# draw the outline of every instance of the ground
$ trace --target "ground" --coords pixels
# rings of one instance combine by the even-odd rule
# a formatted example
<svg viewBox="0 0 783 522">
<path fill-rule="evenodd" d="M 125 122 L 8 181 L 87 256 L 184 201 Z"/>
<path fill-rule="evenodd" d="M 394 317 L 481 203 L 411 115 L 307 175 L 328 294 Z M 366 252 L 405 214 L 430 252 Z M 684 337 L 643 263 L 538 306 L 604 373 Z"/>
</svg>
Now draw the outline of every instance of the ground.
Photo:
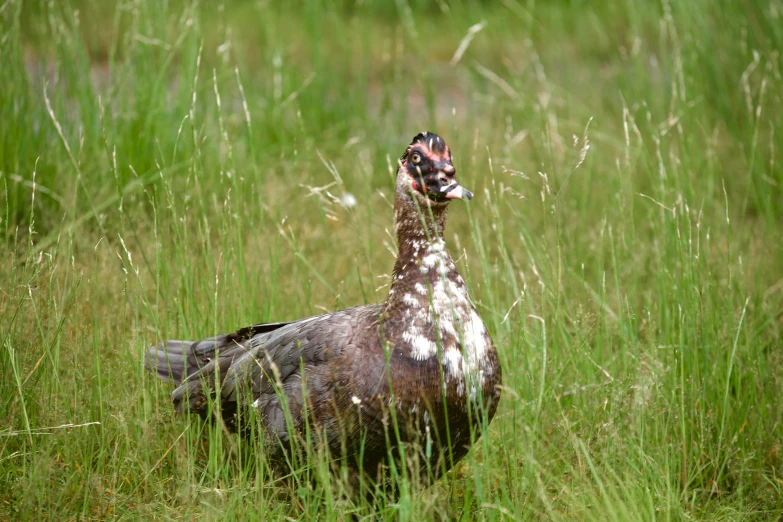
<svg viewBox="0 0 783 522">
<path fill-rule="evenodd" d="M 579 1 L 427 2 L 225 2 L 9 2 L 1 2 L 0 184 L 0 520 L 144 518 L 345 519 L 377 511 L 388 520 L 779 520 L 783 513 L 783 157 L 782 2 L 717 1 L 596 3 Z M 445 238 L 501 356 L 505 386 L 497 417 L 460 466 L 427 490 L 397 474 L 401 500 L 373 506 L 346 498 L 322 454 L 295 465 L 290 478 L 275 479 L 264 466 L 263 449 L 172 411 L 167 387 L 142 370 L 143 350 L 164 338 L 200 338 L 258 322 L 288 320 L 384 299 L 394 258 L 392 201 L 394 164 L 414 135 L 424 129 L 439 133 L 451 147 L 460 181 L 476 195 L 471 203 L 453 203 Z"/>
</svg>

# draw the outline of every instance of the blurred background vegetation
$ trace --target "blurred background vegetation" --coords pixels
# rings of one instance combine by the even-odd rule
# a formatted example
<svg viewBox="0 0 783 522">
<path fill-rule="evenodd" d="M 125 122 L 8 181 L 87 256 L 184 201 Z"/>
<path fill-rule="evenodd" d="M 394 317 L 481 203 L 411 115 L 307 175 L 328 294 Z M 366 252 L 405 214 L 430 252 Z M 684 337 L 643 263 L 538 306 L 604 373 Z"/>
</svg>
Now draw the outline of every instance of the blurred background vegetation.
<svg viewBox="0 0 783 522">
<path fill-rule="evenodd" d="M 201 337 L 268 320 L 284 320 L 384 299 L 394 253 L 391 207 L 394 163 L 414 135 L 424 129 L 442 134 L 453 151 L 461 181 L 478 195 L 470 205 L 453 206 L 446 239 L 501 353 L 506 389 L 498 417 L 464 463 L 428 491 L 403 482 L 404 497 L 381 512 L 389 519 L 640 520 L 779 520 L 783 511 L 783 342 L 783 172 L 781 164 L 783 1 L 760 1 L 371 1 L 4 1 L 0 2 L 0 250 L 0 518 L 292 518 L 369 516 L 370 507 L 343 499 L 337 479 L 319 475 L 316 462 L 291 484 L 272 480 L 259 462 L 239 462 L 221 443 L 203 444 L 204 425 L 172 416 L 165 386 L 150 381 L 140 367 L 144 348 L 162 339 Z"/>
</svg>

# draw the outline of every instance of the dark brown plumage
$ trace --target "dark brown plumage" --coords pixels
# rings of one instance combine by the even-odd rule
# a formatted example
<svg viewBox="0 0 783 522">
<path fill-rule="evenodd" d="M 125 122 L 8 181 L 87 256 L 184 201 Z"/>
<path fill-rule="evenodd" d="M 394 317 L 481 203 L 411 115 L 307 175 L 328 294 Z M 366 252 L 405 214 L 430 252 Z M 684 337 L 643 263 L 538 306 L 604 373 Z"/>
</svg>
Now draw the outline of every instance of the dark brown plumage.
<svg viewBox="0 0 783 522">
<path fill-rule="evenodd" d="M 260 426 L 271 461 L 285 467 L 285 455 L 292 436 L 303 437 L 306 420 L 311 433 L 321 433 L 333 457 L 343 457 L 348 466 L 363 470 L 370 479 L 378 477 L 394 448 L 402 441 L 410 451 L 418 451 L 418 466 L 424 480 L 437 478 L 466 454 L 472 441 L 480 435 L 481 419 L 492 420 L 500 397 L 501 368 L 491 340 L 443 243 L 443 233 L 449 200 L 472 198 L 472 194 L 457 183 L 450 150 L 439 136 L 431 133 L 418 134 L 399 161 L 395 198 L 395 222 L 399 251 L 387 300 L 380 304 L 362 306 L 287 323 L 261 324 L 198 342 L 170 341 L 149 349 L 146 366 L 160 377 L 178 385 L 172 395 L 176 410 L 208 415 L 210 399 L 220 405 L 221 419 L 231 431 L 251 432 L 243 428 L 255 422 Z M 284 411 L 291 412 L 288 423 Z"/>
</svg>

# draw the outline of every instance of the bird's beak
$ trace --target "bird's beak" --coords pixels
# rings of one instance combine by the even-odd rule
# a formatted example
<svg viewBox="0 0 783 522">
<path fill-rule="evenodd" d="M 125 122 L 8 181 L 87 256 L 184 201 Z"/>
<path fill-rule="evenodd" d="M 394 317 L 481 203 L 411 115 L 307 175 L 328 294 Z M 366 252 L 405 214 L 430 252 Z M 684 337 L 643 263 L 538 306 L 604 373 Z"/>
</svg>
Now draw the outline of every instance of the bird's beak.
<svg viewBox="0 0 783 522">
<path fill-rule="evenodd" d="M 450 185 L 446 186 L 441 189 L 441 192 L 446 199 L 459 199 L 468 201 L 472 199 L 473 195 L 470 191 L 466 189 L 458 183 L 456 181 Z"/>
</svg>

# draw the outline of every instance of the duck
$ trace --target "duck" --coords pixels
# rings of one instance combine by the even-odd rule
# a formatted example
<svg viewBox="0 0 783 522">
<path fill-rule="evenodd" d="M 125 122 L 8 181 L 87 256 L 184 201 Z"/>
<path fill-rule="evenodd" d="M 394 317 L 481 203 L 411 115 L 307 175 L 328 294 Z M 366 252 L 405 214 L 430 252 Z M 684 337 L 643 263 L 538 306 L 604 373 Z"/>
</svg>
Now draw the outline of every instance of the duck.
<svg viewBox="0 0 783 522">
<path fill-rule="evenodd" d="M 353 472 L 379 482 L 392 460 L 405 453 L 409 466 L 425 484 L 431 484 L 463 458 L 494 417 L 501 395 L 502 371 L 497 351 L 463 280 L 445 246 L 444 233 L 448 207 L 453 200 L 469 201 L 474 195 L 457 181 L 451 150 L 440 136 L 431 132 L 418 133 L 397 162 L 394 204 L 394 221 L 398 250 L 386 301 L 292 321 L 252 325 L 230 333 L 195 341 L 168 340 L 148 349 L 144 366 L 159 378 L 176 386 L 171 395 L 175 410 L 222 422 L 228 431 L 261 438 L 265 454 L 272 466 L 284 470 L 290 463 L 290 453 L 308 437 Z"/>
</svg>

